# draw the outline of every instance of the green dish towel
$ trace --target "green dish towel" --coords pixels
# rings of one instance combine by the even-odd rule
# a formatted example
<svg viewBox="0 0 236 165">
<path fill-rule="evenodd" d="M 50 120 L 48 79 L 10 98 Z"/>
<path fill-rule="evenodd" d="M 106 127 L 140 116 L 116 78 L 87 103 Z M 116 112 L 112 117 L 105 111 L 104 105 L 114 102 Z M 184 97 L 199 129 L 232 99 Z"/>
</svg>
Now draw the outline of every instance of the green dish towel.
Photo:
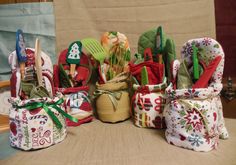
<svg viewBox="0 0 236 165">
<path fill-rule="evenodd" d="M 187 64 L 186 60 L 183 60 L 180 65 L 180 67 L 178 71 L 177 82 L 177 89 L 191 88 L 193 83 L 190 75 L 187 68 Z"/>
</svg>

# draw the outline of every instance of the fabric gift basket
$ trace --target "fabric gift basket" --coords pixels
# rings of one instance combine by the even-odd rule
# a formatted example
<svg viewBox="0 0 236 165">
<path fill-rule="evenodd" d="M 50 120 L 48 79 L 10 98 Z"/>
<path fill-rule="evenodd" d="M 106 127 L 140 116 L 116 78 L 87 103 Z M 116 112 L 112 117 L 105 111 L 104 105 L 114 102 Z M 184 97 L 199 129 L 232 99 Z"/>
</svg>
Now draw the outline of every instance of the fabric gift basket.
<svg viewBox="0 0 236 165">
<path fill-rule="evenodd" d="M 79 120 L 78 122 L 74 122 L 66 118 L 66 122 L 68 126 L 78 126 L 85 123 L 92 121 L 93 117 L 93 113 L 90 99 L 89 98 L 89 88 L 88 84 L 90 80 L 92 72 L 92 68 L 90 60 L 81 50 L 82 44 L 81 46 L 80 40 L 72 43 L 69 49 L 63 50 L 59 56 L 58 65 L 54 65 L 54 76 L 55 90 L 62 93 L 65 97 L 65 104 L 66 112 Z M 79 60 L 79 63 L 75 64 L 75 69 L 73 74 L 70 73 L 71 69 L 71 65 L 68 60 L 70 55 L 77 55 L 72 53 L 78 50 L 78 59 L 72 59 L 75 60 Z"/>
<path fill-rule="evenodd" d="M 12 52 L 9 57 L 9 63 L 11 66 L 12 71 L 11 82 L 11 97 L 9 100 L 12 106 L 9 111 L 10 131 L 10 146 L 25 150 L 31 150 L 44 148 L 60 142 L 65 138 L 67 133 L 66 130 L 65 117 L 76 122 L 78 120 L 68 115 L 64 110 L 63 101 L 63 96 L 59 93 L 55 94 L 53 80 L 53 67 L 50 58 L 45 53 L 41 51 L 39 41 L 40 40 L 36 39 L 35 49 L 31 48 L 26 48 L 22 31 L 18 30 L 16 34 L 16 51 Z"/>
<path fill-rule="evenodd" d="M 65 116 L 71 119 L 68 115 L 64 110 L 63 103 L 63 99 L 59 97 L 52 99 L 46 97 L 42 98 L 37 98 L 33 99 L 21 100 L 18 98 L 11 98 L 10 102 L 12 105 L 9 116 L 10 120 L 10 146 L 18 148 L 25 150 L 41 149 L 63 141 L 67 134 L 65 120 Z"/>
<path fill-rule="evenodd" d="M 167 81 L 169 81 L 169 66 L 171 62 L 175 59 L 175 49 L 174 42 L 165 35 L 162 30 L 161 25 L 160 27 L 150 30 L 144 33 L 140 36 L 138 46 L 139 53 L 140 59 L 137 58 L 135 62 L 130 64 L 130 69 L 132 77 L 134 81 L 133 87 L 134 91 L 134 94 L 131 101 L 131 104 L 133 108 L 133 112 L 134 124 L 139 127 L 143 127 L 156 128 L 160 129 L 165 128 L 165 119 L 163 113 L 164 107 L 166 103 L 165 89 L 167 86 Z"/>
<path fill-rule="evenodd" d="M 135 90 L 135 94 L 134 94 L 132 99 L 132 103 L 134 110 L 134 124 L 139 127 L 143 127 L 158 128 L 158 129 L 165 128 L 165 119 L 163 116 L 163 112 L 166 101 L 164 94 L 165 89 L 167 85 L 166 82 L 166 78 L 163 83 L 156 85 L 148 85 L 142 86 L 134 84 L 133 89 Z"/>
<path fill-rule="evenodd" d="M 222 88 L 222 83 L 221 83 L 224 65 L 224 53 L 220 44 L 213 39 L 207 38 L 192 39 L 183 45 L 181 55 L 184 60 L 181 64 L 177 62 L 173 69 L 174 81 L 167 87 L 166 92 L 170 101 L 166 106 L 164 111 L 167 128 L 165 134 L 168 143 L 181 147 L 198 151 L 209 151 L 216 148 L 218 146 L 219 138 L 225 139 L 228 138 L 228 133 L 225 127 L 222 110 L 222 106 L 219 94 Z M 199 77 L 194 83 L 190 76 L 194 77 L 199 76 Z M 199 63 L 194 60 L 198 59 Z"/>
</svg>

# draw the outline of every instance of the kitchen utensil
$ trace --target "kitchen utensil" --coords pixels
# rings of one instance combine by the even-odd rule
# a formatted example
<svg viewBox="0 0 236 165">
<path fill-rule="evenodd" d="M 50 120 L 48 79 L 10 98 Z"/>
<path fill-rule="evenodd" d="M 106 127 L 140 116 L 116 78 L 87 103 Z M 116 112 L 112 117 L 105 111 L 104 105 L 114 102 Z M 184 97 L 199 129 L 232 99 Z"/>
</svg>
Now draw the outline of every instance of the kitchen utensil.
<svg viewBox="0 0 236 165">
<path fill-rule="evenodd" d="M 80 57 L 82 50 L 82 43 L 80 41 L 76 41 L 72 43 L 71 43 L 68 49 L 66 60 L 68 64 L 69 62 L 70 66 L 70 75 L 73 76 L 75 71 L 76 65 L 79 65 L 80 61 Z"/>
<path fill-rule="evenodd" d="M 24 79 L 25 71 L 25 64 L 27 60 L 26 47 L 24 38 L 23 33 L 24 32 L 20 29 L 18 29 L 16 33 L 16 51 L 17 57 L 20 67 L 21 79 Z"/>
</svg>

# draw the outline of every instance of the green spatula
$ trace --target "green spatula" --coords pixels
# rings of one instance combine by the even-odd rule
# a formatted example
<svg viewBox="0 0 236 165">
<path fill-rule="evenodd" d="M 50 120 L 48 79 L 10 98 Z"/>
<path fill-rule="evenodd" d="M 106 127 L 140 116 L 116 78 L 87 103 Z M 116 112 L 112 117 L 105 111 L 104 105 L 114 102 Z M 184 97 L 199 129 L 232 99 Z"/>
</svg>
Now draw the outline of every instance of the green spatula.
<svg viewBox="0 0 236 165">
<path fill-rule="evenodd" d="M 148 74 L 146 66 L 144 66 L 141 71 L 141 83 L 142 85 L 146 85 L 149 84 Z"/>
<path fill-rule="evenodd" d="M 92 54 L 95 59 L 98 60 L 101 65 L 103 64 L 105 57 L 106 59 L 107 53 L 100 43 L 95 39 L 91 38 L 87 38 L 85 39 L 84 39 L 81 41 L 83 46 L 85 47 L 88 52 Z"/>
<path fill-rule="evenodd" d="M 86 38 L 81 41 L 84 48 L 86 48 L 87 51 L 92 54 L 95 59 L 99 61 L 101 68 L 101 75 L 104 79 L 106 77 L 103 64 L 105 59 L 106 58 L 108 53 L 106 51 L 102 46 L 96 39 L 90 38 Z M 103 80 L 106 82 L 106 79 Z"/>
</svg>

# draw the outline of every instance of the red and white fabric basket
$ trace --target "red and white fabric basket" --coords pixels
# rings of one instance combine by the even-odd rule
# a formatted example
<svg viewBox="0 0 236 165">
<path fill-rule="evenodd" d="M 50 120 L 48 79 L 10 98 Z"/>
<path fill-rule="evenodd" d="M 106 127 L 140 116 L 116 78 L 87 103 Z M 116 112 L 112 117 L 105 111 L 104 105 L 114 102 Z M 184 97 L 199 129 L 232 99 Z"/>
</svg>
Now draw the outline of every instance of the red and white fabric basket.
<svg viewBox="0 0 236 165">
<path fill-rule="evenodd" d="M 9 115 L 10 121 L 10 145 L 13 147 L 19 148 L 23 150 L 31 150 L 44 148 L 63 141 L 67 134 L 66 127 L 65 119 L 64 115 L 67 115 L 64 111 L 63 102 L 62 96 L 51 99 L 47 97 L 31 99 L 24 100 L 20 100 L 19 98 L 10 98 L 10 102 L 12 105 Z"/>
<path fill-rule="evenodd" d="M 166 81 L 166 77 L 163 83 L 156 85 L 148 85 L 142 86 L 134 84 L 133 89 L 135 90 L 135 94 L 133 95 L 132 104 L 134 108 L 134 124 L 139 127 L 159 128 L 157 129 L 165 128 L 165 120 L 163 116 L 163 113 L 164 107 L 166 103 L 166 99 L 164 93 L 165 89 L 167 85 Z"/>
</svg>

